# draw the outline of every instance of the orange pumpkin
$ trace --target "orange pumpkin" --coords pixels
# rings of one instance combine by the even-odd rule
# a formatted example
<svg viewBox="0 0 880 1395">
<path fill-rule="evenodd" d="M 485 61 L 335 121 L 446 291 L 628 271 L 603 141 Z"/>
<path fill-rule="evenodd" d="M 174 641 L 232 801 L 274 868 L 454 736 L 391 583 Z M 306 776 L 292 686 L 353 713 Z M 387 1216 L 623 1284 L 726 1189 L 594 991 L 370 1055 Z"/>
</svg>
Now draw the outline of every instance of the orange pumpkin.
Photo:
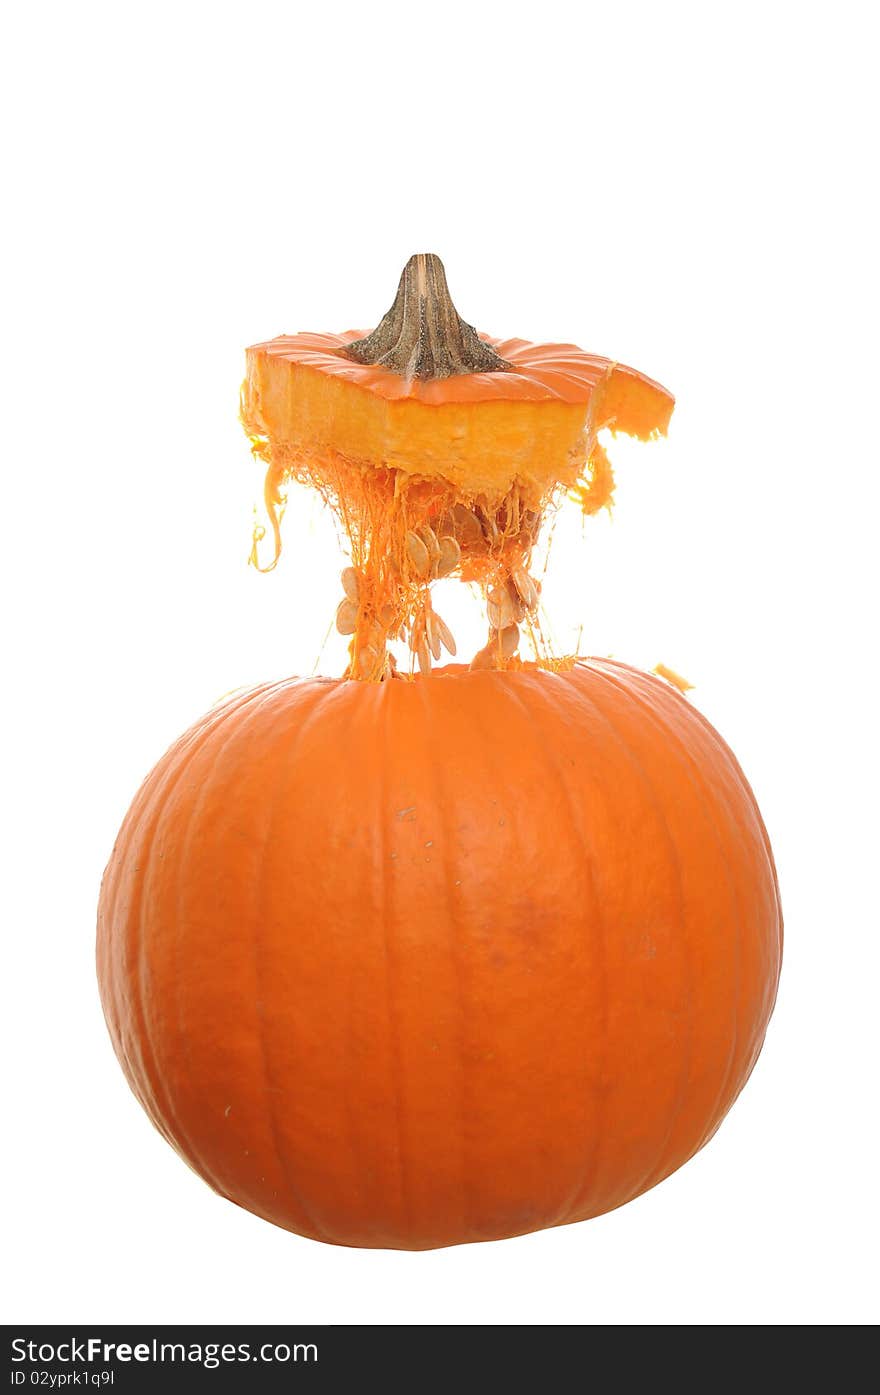
<svg viewBox="0 0 880 1395">
<path fill-rule="evenodd" d="M 382 370 L 302 347 L 251 350 L 244 413 L 276 486 L 294 466 L 348 487 L 340 507 L 360 508 L 360 564 L 343 576 L 353 635 L 350 679 L 287 680 L 237 695 L 209 714 L 174 745 L 144 783 L 125 821 L 101 886 L 97 967 L 110 1035 L 133 1089 L 158 1129 L 218 1192 L 279 1226 L 339 1245 L 416 1249 L 498 1238 L 594 1216 L 625 1203 L 675 1170 L 710 1138 L 750 1074 L 763 1040 L 779 979 L 782 924 L 771 850 L 751 789 L 723 740 L 670 683 L 609 660 L 523 661 L 495 624 L 483 663 L 435 668 L 430 584 L 441 571 L 424 518 L 447 519 L 447 560 L 487 578 L 490 619 L 539 609 L 522 576 L 537 529 L 521 520 L 556 488 L 570 489 L 596 444 L 589 437 L 617 401 L 617 421 L 646 435 L 665 426 L 672 399 L 654 384 L 606 363 L 588 390 L 574 350 L 550 354 L 492 341 L 506 362 L 465 377 L 455 353 L 432 351 L 430 368 L 459 363 L 454 375 L 419 379 L 412 344 L 406 345 L 409 389 L 394 397 Z M 431 422 L 440 410 L 435 439 L 450 443 L 521 437 L 542 469 L 509 473 L 502 459 L 430 477 Z M 580 463 L 555 451 L 559 400 L 581 413 Z M 401 614 L 422 669 L 404 676 L 386 657 Z M 408 467 L 397 479 L 381 441 L 407 439 Z M 529 384 L 561 372 L 568 394 L 531 397 Z M 375 415 L 375 403 L 424 411 L 429 417 Z M 376 640 L 380 600 L 396 610 Z M 524 404 L 536 411 L 530 436 L 517 414 Z M 516 491 L 520 527 L 504 527 Z M 356 664 L 359 642 L 375 654 L 368 667 Z M 467 534 L 459 508 L 483 522 Z M 470 344 L 462 328 L 442 342 Z"/>
</svg>

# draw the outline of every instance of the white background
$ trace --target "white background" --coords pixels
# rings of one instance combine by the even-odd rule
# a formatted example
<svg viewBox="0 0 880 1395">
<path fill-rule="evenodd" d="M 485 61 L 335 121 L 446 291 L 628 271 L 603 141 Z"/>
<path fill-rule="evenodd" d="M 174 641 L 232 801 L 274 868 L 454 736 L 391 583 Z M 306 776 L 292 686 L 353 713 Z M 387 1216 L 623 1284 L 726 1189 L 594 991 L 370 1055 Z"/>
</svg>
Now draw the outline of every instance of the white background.
<svg viewBox="0 0 880 1395">
<path fill-rule="evenodd" d="M 875 562 L 878 536 L 876 119 L 871 4 L 455 4 L 100 4 L 16 6 L 5 22 L 0 90 L 5 151 L 2 530 L 5 605 L 3 963 L 6 1320 L 424 1322 L 619 1324 L 863 1323 L 876 1319 L 876 1030 L 878 963 Z M 692 697 L 732 743 L 757 791 L 777 854 L 788 933 L 782 988 L 763 1056 L 747 1089 L 711 1146 L 659 1189 L 599 1221 L 496 1244 L 417 1254 L 337 1250 L 284 1233 L 214 1197 L 154 1132 L 129 1093 L 106 1038 L 93 976 L 94 901 L 116 828 L 140 779 L 172 738 L 227 689 L 281 673 L 313 671 L 336 600 L 339 555 L 329 522 L 299 494 L 290 503 L 287 553 L 268 578 L 245 566 L 259 477 L 235 418 L 245 344 L 285 331 L 371 326 L 388 307 L 402 263 L 416 249 L 441 253 L 461 313 L 489 332 L 571 340 L 644 369 L 678 394 L 668 443 L 619 446 L 615 518 L 561 524 L 549 601 L 563 648 L 583 621 L 585 650 L 679 669 L 697 685 Z M 465 594 L 451 605 L 466 635 L 477 611 Z M 334 638 L 320 667 L 338 673 L 344 653 Z"/>
</svg>

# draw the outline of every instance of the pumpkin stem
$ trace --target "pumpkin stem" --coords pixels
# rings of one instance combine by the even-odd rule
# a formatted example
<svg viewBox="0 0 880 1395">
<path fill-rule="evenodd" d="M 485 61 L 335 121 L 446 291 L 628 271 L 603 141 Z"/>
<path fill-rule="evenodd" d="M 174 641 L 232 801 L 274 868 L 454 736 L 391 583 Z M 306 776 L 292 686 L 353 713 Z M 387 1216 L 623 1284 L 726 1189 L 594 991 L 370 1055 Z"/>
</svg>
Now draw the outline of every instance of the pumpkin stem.
<svg viewBox="0 0 880 1395">
<path fill-rule="evenodd" d="M 505 371 L 510 367 L 458 314 L 451 298 L 442 261 L 434 253 L 414 254 L 404 268 L 393 305 L 371 334 L 350 344 L 343 352 L 358 363 L 382 366 L 407 379 L 436 380 L 465 374 Z"/>
</svg>

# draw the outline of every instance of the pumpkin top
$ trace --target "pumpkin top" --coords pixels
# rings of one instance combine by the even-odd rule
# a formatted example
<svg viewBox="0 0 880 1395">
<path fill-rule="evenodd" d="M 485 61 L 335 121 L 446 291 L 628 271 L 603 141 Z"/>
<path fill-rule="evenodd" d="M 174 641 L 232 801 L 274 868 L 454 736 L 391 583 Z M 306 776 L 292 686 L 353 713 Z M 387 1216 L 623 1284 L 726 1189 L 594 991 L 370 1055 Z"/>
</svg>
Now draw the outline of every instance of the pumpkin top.
<svg viewBox="0 0 880 1395">
<path fill-rule="evenodd" d="M 272 363 L 323 374 L 360 388 L 387 402 L 415 402 L 426 405 L 498 403 L 562 403 L 590 408 L 590 422 L 595 430 L 605 426 L 645 439 L 666 431 L 675 401 L 668 391 L 636 370 L 568 343 L 534 343 L 518 338 L 499 339 L 477 332 L 459 316 L 450 296 L 442 261 L 432 252 L 412 256 L 403 270 L 394 303 L 374 331 L 351 330 L 336 334 L 308 332 L 282 335 L 247 349 L 249 363 L 264 358 Z"/>
<path fill-rule="evenodd" d="M 393 676 L 397 669 L 388 644 L 404 637 L 424 673 L 440 658 L 441 646 L 455 654 L 454 639 L 430 602 L 431 581 L 453 575 L 479 584 L 486 595 L 491 640 L 473 661 L 478 667 L 509 668 L 519 664 L 520 625 L 525 625 L 539 662 L 556 664 L 540 631 L 540 583 L 529 574 L 531 555 L 547 510 L 568 494 L 589 514 L 610 506 L 614 479 L 598 434 L 603 428 L 648 440 L 666 431 L 675 401 L 665 388 L 633 369 L 570 344 L 491 338 L 465 322 L 452 304 L 441 260 L 429 253 L 414 255 L 405 266 L 393 304 L 373 332 L 287 334 L 249 347 L 240 411 L 255 454 L 267 463 L 265 494 L 278 559 L 285 484 L 292 479 L 315 487 L 337 514 L 350 542 L 353 566 L 346 568 L 336 627 L 352 638 L 350 676 L 371 679 Z M 259 530 L 252 557 L 258 563 Z"/>
</svg>

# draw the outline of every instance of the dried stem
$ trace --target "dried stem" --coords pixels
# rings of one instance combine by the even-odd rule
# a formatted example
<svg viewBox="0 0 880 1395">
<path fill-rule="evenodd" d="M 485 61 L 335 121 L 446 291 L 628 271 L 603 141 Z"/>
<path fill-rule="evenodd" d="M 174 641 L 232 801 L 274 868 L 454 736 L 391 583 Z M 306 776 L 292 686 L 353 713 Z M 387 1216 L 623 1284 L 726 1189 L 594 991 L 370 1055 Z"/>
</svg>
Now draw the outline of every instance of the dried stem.
<svg viewBox="0 0 880 1395">
<path fill-rule="evenodd" d="M 451 299 L 442 262 L 434 253 L 412 255 L 403 271 L 392 307 L 372 333 L 348 346 L 345 353 L 357 362 L 373 365 L 379 364 L 407 379 L 434 380 L 475 373 L 507 371 L 510 367 L 458 314 Z"/>
</svg>

